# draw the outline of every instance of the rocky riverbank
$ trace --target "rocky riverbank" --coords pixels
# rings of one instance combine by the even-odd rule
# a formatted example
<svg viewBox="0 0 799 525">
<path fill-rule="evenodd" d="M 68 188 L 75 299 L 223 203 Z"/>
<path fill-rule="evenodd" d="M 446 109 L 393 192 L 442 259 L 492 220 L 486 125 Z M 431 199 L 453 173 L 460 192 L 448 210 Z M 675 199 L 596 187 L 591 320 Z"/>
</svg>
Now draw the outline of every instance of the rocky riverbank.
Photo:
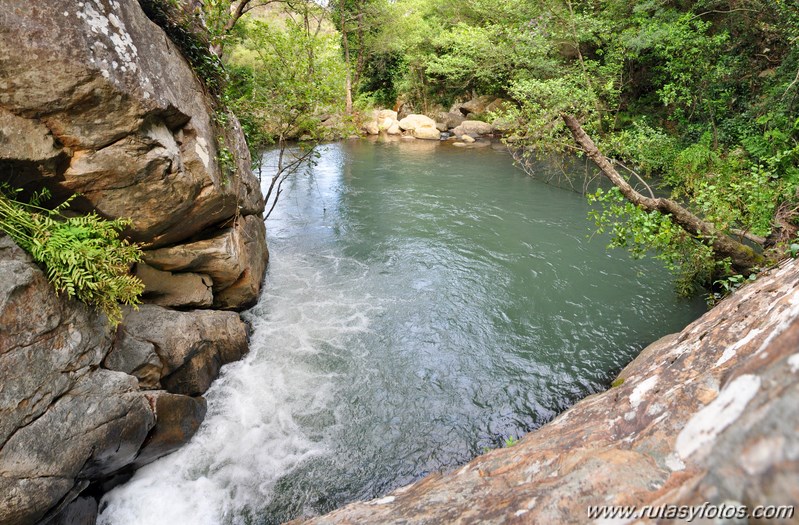
<svg viewBox="0 0 799 525">
<path fill-rule="evenodd" d="M 439 140 L 446 138 L 455 141 L 456 145 L 463 146 L 474 143 L 477 138 L 488 136 L 498 136 L 510 128 L 502 119 L 494 117 L 494 113 L 501 111 L 509 107 L 509 102 L 500 98 L 488 96 L 478 96 L 466 102 L 454 104 L 448 111 L 439 108 L 428 115 L 411 113 L 408 108 L 400 108 L 400 112 L 387 109 L 378 109 L 365 116 L 361 129 L 366 135 L 375 135 L 400 136 L 408 139 Z"/>
<path fill-rule="evenodd" d="M 129 237 L 145 245 L 145 260 L 134 271 L 145 282 L 145 306 L 128 312 L 115 330 L 94 310 L 56 295 L 39 267 L 7 237 L 0 234 L 0 488 L 0 523 L 18 524 L 91 522 L 97 507 L 94 497 L 139 467 L 179 447 L 193 435 L 205 415 L 203 394 L 224 364 L 240 358 L 247 350 L 247 329 L 236 312 L 256 302 L 268 258 L 262 214 L 264 205 L 259 183 L 252 173 L 249 153 L 238 122 L 213 100 L 203 83 L 165 32 L 147 17 L 138 2 L 49 0 L 35 4 L 12 0 L 3 4 L 0 30 L 0 182 L 31 190 L 46 187 L 60 198 L 79 192 L 78 212 L 95 210 L 107 218 L 130 217 Z"/>
</svg>

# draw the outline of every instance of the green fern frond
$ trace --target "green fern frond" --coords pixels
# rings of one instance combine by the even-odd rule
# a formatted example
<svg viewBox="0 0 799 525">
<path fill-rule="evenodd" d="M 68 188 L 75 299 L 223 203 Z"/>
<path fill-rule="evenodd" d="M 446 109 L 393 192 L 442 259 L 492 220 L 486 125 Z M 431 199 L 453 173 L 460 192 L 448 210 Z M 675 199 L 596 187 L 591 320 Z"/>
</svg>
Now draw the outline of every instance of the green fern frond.
<svg viewBox="0 0 799 525">
<path fill-rule="evenodd" d="M 94 213 L 83 216 L 67 217 L 63 212 L 68 208 L 75 196 L 71 197 L 51 210 L 42 207 L 42 203 L 51 197 L 49 191 L 45 190 L 35 193 L 28 203 L 17 200 L 20 190 L 0 182 L 0 230 L 4 231 L 22 248 L 29 252 L 33 259 L 44 266 L 46 275 L 57 292 L 71 298 L 75 298 L 104 312 L 113 327 L 121 321 L 122 315 L 120 304 L 137 305 L 144 286 L 140 280 L 129 273 L 130 265 L 141 260 L 141 251 L 138 245 L 120 238 L 121 231 L 132 223 L 129 219 L 106 220 Z"/>
</svg>

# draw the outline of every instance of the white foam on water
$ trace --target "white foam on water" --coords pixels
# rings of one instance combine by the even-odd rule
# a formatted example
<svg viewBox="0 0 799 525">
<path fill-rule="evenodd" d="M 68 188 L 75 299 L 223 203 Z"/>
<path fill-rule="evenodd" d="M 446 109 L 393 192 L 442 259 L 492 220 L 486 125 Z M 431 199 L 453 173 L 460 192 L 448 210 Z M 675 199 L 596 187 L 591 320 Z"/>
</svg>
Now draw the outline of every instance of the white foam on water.
<svg viewBox="0 0 799 525">
<path fill-rule="evenodd" d="M 102 499 L 100 525 L 196 525 L 243 524 L 248 509 L 256 512 L 267 505 L 272 496 L 275 482 L 308 459 L 329 453 L 324 437 L 308 436 L 298 419 L 328 410 L 336 387 L 335 373 L 322 371 L 309 360 L 344 351 L 349 337 L 369 330 L 369 315 L 376 307 L 369 298 L 359 298 L 352 288 L 363 272 L 358 263 L 314 253 L 311 257 L 282 252 L 272 260 L 265 294 L 260 304 L 247 316 L 254 327 L 250 353 L 243 361 L 227 366 L 207 394 L 209 409 L 205 421 L 191 442 L 175 453 L 137 471 L 132 480 L 110 492 Z"/>
</svg>

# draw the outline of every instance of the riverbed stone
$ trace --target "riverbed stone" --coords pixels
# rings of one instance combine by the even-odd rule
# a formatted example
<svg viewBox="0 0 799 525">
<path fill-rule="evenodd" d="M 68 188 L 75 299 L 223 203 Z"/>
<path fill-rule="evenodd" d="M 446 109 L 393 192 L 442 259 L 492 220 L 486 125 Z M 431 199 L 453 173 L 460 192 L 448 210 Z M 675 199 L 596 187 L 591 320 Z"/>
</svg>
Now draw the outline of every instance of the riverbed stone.
<svg viewBox="0 0 799 525">
<path fill-rule="evenodd" d="M 136 265 L 135 275 L 144 283 L 145 289 L 142 297 L 144 301 L 161 306 L 187 308 L 210 307 L 213 303 L 213 281 L 209 275 L 188 272 L 184 273 L 176 273 L 160 271 L 142 262 Z"/>
<path fill-rule="evenodd" d="M 163 391 L 158 391 L 148 395 L 150 402 L 155 408 L 156 421 L 133 464 L 133 468 L 139 468 L 156 460 L 176 450 L 188 442 L 198 429 L 207 412 L 207 403 L 204 398 L 173 394 Z"/>
<path fill-rule="evenodd" d="M 465 120 L 457 127 L 453 129 L 453 134 L 458 136 L 467 135 L 474 137 L 491 134 L 494 130 L 491 124 L 485 122 L 473 120 Z"/>
<path fill-rule="evenodd" d="M 141 305 L 138 310 L 127 310 L 119 329 L 113 352 L 131 356 L 141 356 L 139 362 L 127 361 L 125 367 L 135 374 L 145 369 L 148 373 L 148 386 L 162 387 L 172 393 L 188 395 L 196 395 L 204 393 L 223 365 L 239 359 L 248 351 L 246 327 L 237 314 L 233 312 L 199 310 L 189 311 L 175 311 L 152 305 Z M 157 371 L 160 382 L 154 385 L 152 379 Z M 155 363 L 160 363 L 160 369 L 155 370 Z M 158 360 L 153 359 L 153 352 Z"/>
<path fill-rule="evenodd" d="M 757 505 L 796 505 L 799 501 L 799 379 L 799 261 L 792 259 L 745 286 L 679 333 L 654 342 L 623 370 L 612 388 L 584 399 L 546 425 L 522 438 L 517 444 L 488 453 L 451 472 L 433 474 L 374 501 L 353 503 L 319 518 L 299 519 L 291 523 L 341 524 L 470 523 L 587 523 L 589 506 L 613 505 L 626 506 L 694 505 L 739 502 L 752 508 Z"/>
<path fill-rule="evenodd" d="M 418 127 L 413 130 L 413 136 L 418 139 L 427 140 L 440 140 L 441 133 L 435 126 L 431 127 L 427 126 L 421 126 L 423 127 Z"/>
<path fill-rule="evenodd" d="M 402 130 L 412 132 L 418 128 L 428 127 L 429 128 L 435 128 L 435 121 L 428 116 L 417 114 L 411 114 L 399 121 L 399 125 Z"/>
</svg>

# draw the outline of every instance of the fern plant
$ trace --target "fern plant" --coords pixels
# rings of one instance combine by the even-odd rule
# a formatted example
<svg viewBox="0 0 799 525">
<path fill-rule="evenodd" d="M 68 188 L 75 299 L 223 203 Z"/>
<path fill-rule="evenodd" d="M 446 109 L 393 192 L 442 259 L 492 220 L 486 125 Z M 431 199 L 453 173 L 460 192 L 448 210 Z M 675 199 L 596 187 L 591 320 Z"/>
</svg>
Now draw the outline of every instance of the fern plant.
<svg viewBox="0 0 799 525">
<path fill-rule="evenodd" d="M 51 195 L 45 190 L 38 193 L 27 203 L 17 200 L 19 191 L 7 185 L 0 185 L 0 230 L 4 231 L 36 261 L 44 266 L 48 278 L 58 293 L 77 299 L 104 312 L 113 327 L 121 321 L 122 315 L 120 304 L 137 305 L 144 288 L 143 282 L 129 273 L 131 264 L 141 260 L 141 251 L 139 245 L 120 238 L 120 231 L 131 222 L 126 219 L 106 220 L 93 213 L 83 216 L 68 217 L 64 213 L 75 196 L 53 209 L 45 209 L 40 203 Z"/>
</svg>

